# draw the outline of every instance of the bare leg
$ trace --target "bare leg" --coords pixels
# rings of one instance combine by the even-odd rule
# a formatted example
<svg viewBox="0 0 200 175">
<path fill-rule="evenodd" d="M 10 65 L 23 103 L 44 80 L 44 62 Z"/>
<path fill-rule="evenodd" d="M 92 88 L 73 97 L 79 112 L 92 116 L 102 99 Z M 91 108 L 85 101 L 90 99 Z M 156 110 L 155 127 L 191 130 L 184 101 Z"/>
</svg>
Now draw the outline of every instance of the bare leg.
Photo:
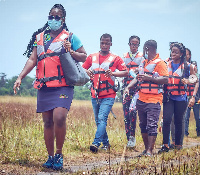
<svg viewBox="0 0 200 175">
<path fill-rule="evenodd" d="M 69 111 L 65 108 L 59 107 L 57 108 L 55 108 L 53 112 L 54 129 L 55 133 L 56 141 L 56 154 L 62 154 L 62 148 L 64 143 L 66 132 L 66 119 L 68 112 Z"/>
<path fill-rule="evenodd" d="M 148 150 L 146 150 L 148 154 L 149 152 L 151 155 L 155 144 L 156 138 L 158 136 L 148 136 Z"/>
<path fill-rule="evenodd" d="M 142 133 L 143 142 L 144 142 L 146 152 L 148 149 L 148 133 Z"/>
<path fill-rule="evenodd" d="M 54 130 L 53 115 L 53 110 L 45 112 L 42 113 L 44 125 L 44 138 L 46 146 L 48 153 L 50 156 L 54 156 Z"/>
</svg>

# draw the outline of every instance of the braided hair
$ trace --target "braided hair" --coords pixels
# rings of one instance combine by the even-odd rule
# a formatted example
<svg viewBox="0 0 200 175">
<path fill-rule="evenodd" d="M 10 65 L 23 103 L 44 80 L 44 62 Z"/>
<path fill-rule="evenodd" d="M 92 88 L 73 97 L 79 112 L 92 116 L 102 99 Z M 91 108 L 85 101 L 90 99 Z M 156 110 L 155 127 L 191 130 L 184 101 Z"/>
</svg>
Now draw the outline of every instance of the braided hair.
<svg viewBox="0 0 200 175">
<path fill-rule="evenodd" d="M 186 49 L 189 53 L 190 57 L 188 61 L 190 64 L 191 62 L 191 50 L 187 48 Z"/>
<path fill-rule="evenodd" d="M 180 64 L 180 66 L 183 62 L 184 64 L 184 69 L 181 71 L 183 71 L 183 75 L 182 73 L 183 78 L 186 74 L 189 74 L 189 68 L 187 64 L 186 57 L 186 50 L 185 46 L 181 43 L 177 43 L 179 42 L 175 43 L 174 43 L 171 49 L 171 51 L 173 47 L 177 47 L 180 51 L 182 54 Z M 181 68 L 182 69 L 182 65 Z"/>
<path fill-rule="evenodd" d="M 30 57 L 31 53 L 32 55 L 33 48 L 34 46 L 33 45 L 36 39 L 36 35 L 44 31 L 46 32 L 50 32 L 50 29 L 48 25 L 48 21 L 43 27 L 38 29 L 37 31 L 32 34 L 32 38 L 30 40 L 28 46 L 27 44 L 27 48 L 23 55 L 29 57 Z M 61 4 L 55 4 L 51 9 L 49 13 L 49 15 L 51 11 L 56 8 L 61 10 L 63 14 L 63 17 L 66 17 L 66 12 L 64 8 Z M 68 30 L 68 29 L 65 22 L 63 24 L 63 30 L 64 28 L 67 32 Z"/>
</svg>

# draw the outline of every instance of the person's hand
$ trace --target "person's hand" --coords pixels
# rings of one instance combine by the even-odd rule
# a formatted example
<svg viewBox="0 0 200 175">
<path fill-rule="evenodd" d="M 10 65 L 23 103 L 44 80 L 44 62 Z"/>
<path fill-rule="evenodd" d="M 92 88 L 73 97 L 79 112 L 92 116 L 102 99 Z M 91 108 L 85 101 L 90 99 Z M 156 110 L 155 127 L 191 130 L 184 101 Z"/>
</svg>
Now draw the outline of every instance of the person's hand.
<svg viewBox="0 0 200 175">
<path fill-rule="evenodd" d="M 195 97 L 193 95 L 189 101 L 188 107 L 192 107 L 194 105 L 195 101 Z"/>
<path fill-rule="evenodd" d="M 189 84 L 189 80 L 185 78 L 184 78 L 180 81 L 184 84 Z"/>
<path fill-rule="evenodd" d="M 86 72 L 91 79 L 95 78 L 94 77 L 94 74 L 92 70 L 86 70 Z"/>
<path fill-rule="evenodd" d="M 123 98 L 124 100 L 127 95 L 129 96 L 129 91 L 128 87 L 126 87 L 123 93 Z"/>
<path fill-rule="evenodd" d="M 151 76 L 147 74 L 138 74 L 137 77 L 138 81 L 150 81 L 151 80 Z"/>
<path fill-rule="evenodd" d="M 113 74 L 111 70 L 112 69 L 107 69 L 109 70 L 106 70 L 104 75 L 106 76 L 104 77 L 108 77 L 106 78 L 113 76 Z"/>
<path fill-rule="evenodd" d="M 67 53 L 68 52 L 69 52 L 71 48 L 71 43 L 69 41 L 65 40 L 64 39 L 63 45 Z"/>
<path fill-rule="evenodd" d="M 21 78 L 18 77 L 14 84 L 13 89 L 14 90 L 14 94 L 17 94 L 16 88 L 18 91 L 20 88 L 21 82 Z"/>
</svg>

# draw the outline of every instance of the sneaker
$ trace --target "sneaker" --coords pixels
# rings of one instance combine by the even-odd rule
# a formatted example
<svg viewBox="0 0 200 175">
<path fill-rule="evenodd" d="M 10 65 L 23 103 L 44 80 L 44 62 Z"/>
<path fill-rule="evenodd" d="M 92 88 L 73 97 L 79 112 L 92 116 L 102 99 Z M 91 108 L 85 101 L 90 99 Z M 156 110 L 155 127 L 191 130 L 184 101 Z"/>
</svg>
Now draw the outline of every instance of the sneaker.
<svg viewBox="0 0 200 175">
<path fill-rule="evenodd" d="M 129 139 L 128 143 L 127 144 L 128 149 L 129 148 L 133 148 L 136 144 L 136 140 L 134 136 L 130 136 Z"/>
<path fill-rule="evenodd" d="M 164 153 L 165 152 L 169 152 L 169 148 L 164 145 L 162 147 L 158 152 L 158 154 Z"/>
<path fill-rule="evenodd" d="M 52 156 L 48 156 L 48 158 L 47 162 L 42 165 L 44 168 L 53 168 L 54 162 L 54 157 Z"/>
<path fill-rule="evenodd" d="M 110 147 L 112 146 L 108 145 L 102 145 L 104 146 L 100 147 L 101 150 L 106 150 L 104 151 L 110 150 Z"/>
<path fill-rule="evenodd" d="M 171 150 L 175 149 L 175 145 L 174 144 L 170 144 L 169 149 Z"/>
<path fill-rule="evenodd" d="M 62 170 L 63 166 L 63 155 L 61 154 L 55 154 L 54 158 L 54 162 L 53 169 L 56 170 Z"/>
<path fill-rule="evenodd" d="M 90 146 L 90 151 L 94 153 L 97 153 L 98 151 L 98 146 L 93 144 Z"/>
</svg>

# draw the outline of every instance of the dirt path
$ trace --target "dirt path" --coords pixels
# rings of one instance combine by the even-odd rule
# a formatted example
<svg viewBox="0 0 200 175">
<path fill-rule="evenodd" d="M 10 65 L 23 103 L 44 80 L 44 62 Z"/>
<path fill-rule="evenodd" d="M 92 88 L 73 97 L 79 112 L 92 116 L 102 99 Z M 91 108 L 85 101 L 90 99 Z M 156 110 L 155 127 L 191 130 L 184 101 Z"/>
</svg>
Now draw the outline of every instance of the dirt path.
<svg viewBox="0 0 200 175">
<path fill-rule="evenodd" d="M 133 151 L 128 150 L 123 158 L 121 154 L 120 156 L 114 158 L 110 158 L 110 161 L 108 157 L 107 156 L 106 160 L 102 161 L 103 160 L 99 161 L 89 162 L 84 164 L 78 165 L 72 165 L 64 166 L 64 168 L 65 170 L 73 173 L 73 172 L 82 171 L 91 171 L 93 169 L 101 167 L 109 168 L 109 166 L 114 165 L 114 164 L 119 165 L 121 161 L 126 161 L 137 158 L 137 156 L 143 151 L 139 150 L 141 151 L 135 150 L 131 150 Z M 198 145 L 200 146 L 200 141 L 199 143 L 197 139 L 191 139 L 185 138 L 187 139 L 183 146 L 183 148 L 189 148 L 194 147 Z M 157 146 L 157 148 L 155 148 L 155 153 L 157 153 L 160 148 L 160 147 Z"/>
</svg>

